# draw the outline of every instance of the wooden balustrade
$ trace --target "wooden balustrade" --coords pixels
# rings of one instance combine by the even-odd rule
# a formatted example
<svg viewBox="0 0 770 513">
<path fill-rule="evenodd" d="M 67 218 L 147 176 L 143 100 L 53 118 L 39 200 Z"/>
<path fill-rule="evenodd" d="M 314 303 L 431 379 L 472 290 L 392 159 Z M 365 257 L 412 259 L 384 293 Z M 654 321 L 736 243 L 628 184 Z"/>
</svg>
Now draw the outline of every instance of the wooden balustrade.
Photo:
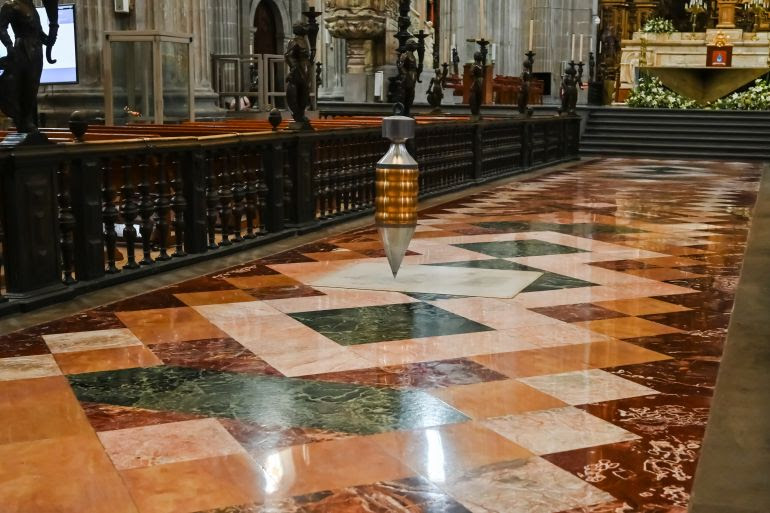
<svg viewBox="0 0 770 513">
<path fill-rule="evenodd" d="M 101 134 L 115 134 L 115 140 L 65 144 L 0 152 L 2 212 L 2 274 L 5 287 L 0 299 L 0 315 L 30 309 L 94 289 L 222 255 L 314 229 L 326 224 L 373 212 L 375 165 L 388 148 L 381 136 L 381 118 L 338 119 L 323 123 L 325 129 L 307 133 L 274 132 L 265 130 L 262 122 L 225 122 L 162 126 L 94 127 Z M 420 121 L 410 148 L 420 164 L 420 193 L 423 198 L 578 156 L 579 117 L 497 119 L 474 123 L 463 120 Z M 69 140 L 64 132 L 54 132 L 60 140 Z"/>
</svg>

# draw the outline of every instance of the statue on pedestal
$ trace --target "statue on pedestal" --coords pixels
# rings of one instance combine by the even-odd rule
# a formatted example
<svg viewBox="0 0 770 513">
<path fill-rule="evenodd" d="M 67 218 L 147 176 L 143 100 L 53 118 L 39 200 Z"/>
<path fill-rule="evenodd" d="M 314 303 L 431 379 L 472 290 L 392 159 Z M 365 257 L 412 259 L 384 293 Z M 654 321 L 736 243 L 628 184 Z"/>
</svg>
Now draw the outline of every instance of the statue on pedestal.
<svg viewBox="0 0 770 513">
<path fill-rule="evenodd" d="M 484 70 L 483 63 L 483 56 L 481 52 L 476 52 L 474 55 L 474 63 L 472 69 L 472 82 L 470 92 L 469 103 L 472 115 L 471 120 L 481 120 L 480 112 L 483 101 Z"/>
<path fill-rule="evenodd" d="M 446 87 L 446 82 L 448 75 L 448 65 L 445 65 L 443 72 L 438 68 L 434 69 L 435 75 L 431 80 L 428 91 L 427 96 L 428 103 L 433 107 L 432 113 L 441 113 L 441 104 L 444 97 L 443 89 Z"/>
<path fill-rule="evenodd" d="M 397 65 L 401 82 L 403 112 L 402 116 L 411 116 L 411 108 L 414 102 L 415 96 L 415 88 L 419 78 L 419 64 L 415 53 L 418 49 L 418 43 L 415 39 L 411 39 L 406 42 L 405 51 L 398 58 Z"/>
<path fill-rule="evenodd" d="M 9 0 L 0 7 L 0 41 L 7 49 L 7 57 L 0 60 L 0 69 L 3 73 L 0 77 L 0 110 L 13 119 L 19 134 L 6 139 L 7 144 L 46 142 L 46 138 L 39 134 L 37 116 L 37 98 L 43 67 L 43 46 L 47 47 L 46 57 L 49 63 L 56 63 L 52 58 L 52 50 L 57 38 L 58 30 L 58 0 L 42 0 L 49 19 L 49 31 L 47 35 L 43 30 L 40 18 L 32 0 Z M 9 27 L 13 30 L 15 41 L 12 40 L 8 31 Z"/>
<path fill-rule="evenodd" d="M 562 86 L 562 103 L 558 114 L 565 115 L 574 115 L 576 112 L 578 93 L 578 73 L 575 67 L 576 65 L 575 61 L 570 61 L 569 66 L 565 71 Z"/>
<path fill-rule="evenodd" d="M 533 113 L 532 109 L 528 107 L 534 61 L 535 53 L 530 50 L 525 54 L 528 58 L 523 62 L 524 70 L 522 74 L 522 82 L 518 97 L 518 110 L 520 114 L 530 118 Z"/>
<path fill-rule="evenodd" d="M 310 45 L 307 37 L 308 31 L 304 22 L 295 22 L 293 28 L 294 38 L 289 41 L 285 55 L 285 61 L 289 71 L 287 79 L 286 98 L 294 120 L 293 128 L 300 129 L 305 129 L 309 127 L 309 121 L 305 114 L 306 110 L 310 103 L 311 81 L 311 56 Z"/>
</svg>

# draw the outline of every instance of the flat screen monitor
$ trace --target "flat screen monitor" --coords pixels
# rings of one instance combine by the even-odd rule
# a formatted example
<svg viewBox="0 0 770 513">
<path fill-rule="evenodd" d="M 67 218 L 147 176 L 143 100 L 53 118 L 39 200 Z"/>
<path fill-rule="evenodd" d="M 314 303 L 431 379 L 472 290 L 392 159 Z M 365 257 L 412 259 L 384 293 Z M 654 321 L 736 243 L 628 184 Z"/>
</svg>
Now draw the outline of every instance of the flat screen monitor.
<svg viewBox="0 0 770 513">
<path fill-rule="evenodd" d="M 78 82 L 76 27 L 75 5 L 60 5 L 59 10 L 59 29 L 57 41 L 53 49 L 53 59 L 58 62 L 51 64 L 45 61 L 40 84 L 74 84 Z M 43 29 L 47 33 L 49 22 L 44 8 L 37 8 Z M 4 46 L 0 43 L 0 57 L 5 56 L 7 52 Z M 12 39 L 14 38 L 12 30 L 8 29 Z"/>
</svg>

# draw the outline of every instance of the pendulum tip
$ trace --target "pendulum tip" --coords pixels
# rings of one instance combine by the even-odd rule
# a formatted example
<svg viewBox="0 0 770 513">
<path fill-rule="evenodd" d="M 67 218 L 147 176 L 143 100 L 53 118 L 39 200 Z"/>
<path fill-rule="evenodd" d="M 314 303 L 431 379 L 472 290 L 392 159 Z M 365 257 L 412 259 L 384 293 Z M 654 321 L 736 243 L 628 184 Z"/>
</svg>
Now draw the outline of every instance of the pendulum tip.
<svg viewBox="0 0 770 513">
<path fill-rule="evenodd" d="M 393 276 L 396 278 L 413 235 L 416 229 L 414 226 L 400 226 L 396 227 L 379 227 L 378 229 Z"/>
</svg>

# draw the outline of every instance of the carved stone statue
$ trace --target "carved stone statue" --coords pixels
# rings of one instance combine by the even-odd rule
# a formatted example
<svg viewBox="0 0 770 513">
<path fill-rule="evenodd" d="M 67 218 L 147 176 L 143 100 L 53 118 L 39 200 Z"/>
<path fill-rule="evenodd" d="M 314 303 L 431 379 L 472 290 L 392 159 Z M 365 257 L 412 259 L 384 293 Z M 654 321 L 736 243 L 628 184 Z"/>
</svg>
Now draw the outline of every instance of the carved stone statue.
<svg viewBox="0 0 770 513">
<path fill-rule="evenodd" d="M 403 94 L 402 103 L 404 108 L 403 113 L 404 116 L 410 116 L 415 97 L 415 88 L 419 78 L 419 64 L 415 53 L 418 48 L 418 43 L 415 39 L 410 39 L 405 46 L 406 51 L 400 55 L 397 64 L 401 81 Z"/>
<path fill-rule="evenodd" d="M 470 117 L 475 120 L 480 119 L 480 112 L 483 101 L 483 84 L 484 80 L 483 57 L 481 52 L 476 52 L 474 55 L 474 63 L 472 69 L 472 82 L 470 90 L 469 102 L 472 116 Z"/>
<path fill-rule="evenodd" d="M 43 31 L 40 18 L 32 0 L 9 0 L 0 7 L 0 41 L 6 48 L 8 55 L 0 63 L 3 73 L 0 77 L 0 109 L 13 120 L 19 134 L 38 134 L 37 117 L 37 98 L 43 67 L 43 45 L 47 46 L 48 50 L 46 55 L 49 62 L 53 63 L 51 52 L 57 38 L 58 30 L 58 0 L 42 0 L 50 21 L 48 35 Z M 10 38 L 9 27 L 13 30 L 15 41 Z"/>
<path fill-rule="evenodd" d="M 443 73 L 439 68 L 435 69 L 435 75 L 431 80 L 428 91 L 427 96 L 428 103 L 433 107 L 433 113 L 437 113 L 441 111 L 441 104 L 444 97 L 443 89 L 446 85 L 446 81 L 448 74 L 448 66 L 445 67 Z"/>
<path fill-rule="evenodd" d="M 577 72 L 574 62 L 570 62 L 568 67 L 565 71 L 562 86 L 562 103 L 559 112 L 562 115 L 574 115 L 576 111 L 578 92 L 577 86 L 578 84 Z"/>
<path fill-rule="evenodd" d="M 285 61 L 289 71 L 287 79 L 286 96 L 288 104 L 295 122 L 293 128 L 309 128 L 309 122 L 305 112 L 310 103 L 310 97 L 312 80 L 311 75 L 312 62 L 310 45 L 307 36 L 308 32 L 306 24 L 302 22 L 296 22 L 293 26 L 294 38 L 289 41 L 285 55 Z"/>
</svg>

